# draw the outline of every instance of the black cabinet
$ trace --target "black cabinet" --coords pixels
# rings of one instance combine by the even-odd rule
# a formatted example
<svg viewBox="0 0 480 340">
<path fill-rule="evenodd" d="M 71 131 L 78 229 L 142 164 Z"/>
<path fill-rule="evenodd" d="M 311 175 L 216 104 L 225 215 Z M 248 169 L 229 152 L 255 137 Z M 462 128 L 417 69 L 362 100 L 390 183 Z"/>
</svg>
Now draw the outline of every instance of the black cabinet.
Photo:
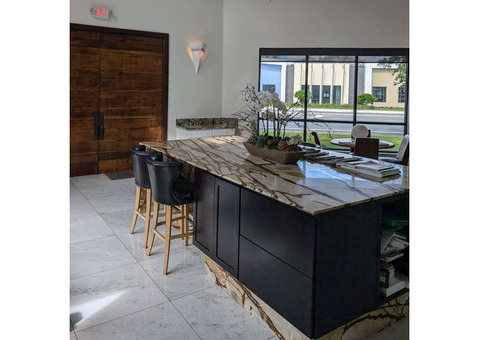
<svg viewBox="0 0 480 340">
<path fill-rule="evenodd" d="M 313 281 L 306 276 L 245 238 L 241 235 L 240 240 L 240 261 L 239 280 L 277 312 L 310 338 L 313 337 L 312 329 Z"/>
<path fill-rule="evenodd" d="M 380 260 L 380 218 L 382 210 L 401 216 L 408 216 L 408 195 L 367 202 L 334 210 L 313 216 L 275 200 L 214 176 L 206 172 L 196 169 L 195 176 L 195 193 L 194 242 L 196 246 L 302 332 L 310 338 L 318 338 L 386 302 L 392 298 L 380 298 L 378 287 Z M 408 257 L 404 256 L 405 265 L 408 273 Z"/>
<path fill-rule="evenodd" d="M 205 172 L 197 169 L 195 172 L 195 203 L 194 244 L 202 251 L 235 277 L 238 277 L 239 222 L 240 194 L 240 187 L 220 179 Z"/>
<path fill-rule="evenodd" d="M 314 262 L 315 254 L 314 250 L 316 237 L 316 226 L 315 219 L 285 205 L 261 195 L 242 189 L 241 200 L 241 219 L 240 234 L 299 271 L 313 279 Z"/>
<path fill-rule="evenodd" d="M 196 170 L 195 172 L 194 209 L 194 231 L 193 244 L 208 256 L 212 257 L 214 240 L 213 239 L 214 221 L 213 223 L 214 216 L 213 212 L 214 208 L 214 177 L 202 171 Z"/>
</svg>

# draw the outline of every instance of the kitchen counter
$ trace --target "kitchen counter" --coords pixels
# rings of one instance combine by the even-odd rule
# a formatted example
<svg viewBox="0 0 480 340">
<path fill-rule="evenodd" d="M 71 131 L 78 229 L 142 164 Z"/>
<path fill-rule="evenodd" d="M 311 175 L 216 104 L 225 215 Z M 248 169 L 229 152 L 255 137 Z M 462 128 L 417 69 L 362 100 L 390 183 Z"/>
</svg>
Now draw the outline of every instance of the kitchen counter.
<svg viewBox="0 0 480 340">
<path fill-rule="evenodd" d="M 269 197 L 313 215 L 349 206 L 400 194 L 407 192 L 409 188 L 408 167 L 400 165 L 393 165 L 401 170 L 401 175 L 383 182 L 379 182 L 341 171 L 333 167 L 305 160 L 301 160 L 292 165 L 280 164 L 252 156 L 247 152 L 242 144 L 245 138 L 237 136 L 233 136 L 158 142 L 149 142 L 141 143 L 148 147 L 163 153 L 175 159 L 186 163 L 234 183 Z M 329 151 L 333 155 L 338 153 Z"/>
</svg>

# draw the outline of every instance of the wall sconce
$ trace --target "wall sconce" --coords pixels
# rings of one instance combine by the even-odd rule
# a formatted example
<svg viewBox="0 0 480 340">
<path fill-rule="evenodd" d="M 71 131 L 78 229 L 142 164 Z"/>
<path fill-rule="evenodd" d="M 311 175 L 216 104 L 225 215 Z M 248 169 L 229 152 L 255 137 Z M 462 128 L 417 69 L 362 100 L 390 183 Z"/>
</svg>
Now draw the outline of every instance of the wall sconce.
<svg viewBox="0 0 480 340">
<path fill-rule="evenodd" d="M 194 43 L 190 43 L 189 45 L 192 56 L 192 60 L 194 65 L 196 74 L 198 74 L 198 72 L 201 60 L 205 52 L 206 46 L 203 42 L 196 42 Z"/>
</svg>

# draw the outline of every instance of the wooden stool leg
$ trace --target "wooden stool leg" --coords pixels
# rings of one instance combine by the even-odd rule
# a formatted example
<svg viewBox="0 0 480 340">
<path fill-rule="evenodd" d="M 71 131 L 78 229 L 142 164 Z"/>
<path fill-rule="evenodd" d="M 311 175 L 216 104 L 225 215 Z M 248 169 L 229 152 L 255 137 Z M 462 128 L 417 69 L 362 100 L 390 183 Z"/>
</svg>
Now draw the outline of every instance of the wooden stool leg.
<svg viewBox="0 0 480 340">
<path fill-rule="evenodd" d="M 172 207 L 165 204 L 165 250 L 164 265 L 163 274 L 167 276 L 170 247 L 170 240 L 172 224 Z"/>
<path fill-rule="evenodd" d="M 136 186 L 136 195 L 134 211 L 132 223 L 130 231 L 130 234 L 133 234 L 137 219 L 137 212 L 139 209 L 140 202 L 140 198 L 141 188 L 138 186 Z"/>
<path fill-rule="evenodd" d="M 147 189 L 146 192 L 146 199 L 145 203 L 146 207 L 145 220 L 145 228 L 144 241 L 144 245 L 143 243 L 144 248 L 147 248 L 148 239 L 149 233 L 150 217 L 151 211 L 152 193 L 151 189 Z"/>
<path fill-rule="evenodd" d="M 181 221 L 182 223 L 182 231 L 185 235 L 184 242 L 185 246 L 188 246 L 188 238 L 189 238 L 187 234 L 188 232 L 188 207 L 187 205 L 183 205 L 182 208 L 182 213 L 183 217 Z"/>
<path fill-rule="evenodd" d="M 153 208 L 154 214 L 152 222 L 152 231 L 150 238 L 149 245 L 147 251 L 147 256 L 149 256 L 151 252 L 154 242 L 155 237 L 155 233 L 153 231 L 157 229 L 157 223 L 158 219 L 159 207 L 158 203 L 154 201 L 153 204 Z"/>
</svg>

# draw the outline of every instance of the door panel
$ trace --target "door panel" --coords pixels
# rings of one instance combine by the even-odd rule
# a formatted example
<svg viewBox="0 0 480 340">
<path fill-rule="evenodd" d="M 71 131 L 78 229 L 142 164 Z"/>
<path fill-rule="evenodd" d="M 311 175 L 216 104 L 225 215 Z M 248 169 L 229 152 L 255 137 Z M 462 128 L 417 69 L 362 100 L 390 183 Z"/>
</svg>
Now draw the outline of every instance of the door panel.
<svg viewBox="0 0 480 340">
<path fill-rule="evenodd" d="M 167 129 L 168 71 L 168 35 L 159 33 L 116 29 L 83 25 L 71 24 L 71 78 L 70 112 L 71 142 L 71 176 L 91 174 L 113 171 L 128 170 L 132 168 L 130 149 L 141 141 L 165 140 Z M 98 135 L 99 139 L 94 138 L 94 125 Z M 95 125 L 95 115 L 99 123 Z M 103 127 L 103 135 L 99 130 Z"/>
<path fill-rule="evenodd" d="M 99 149 L 99 172 L 128 170 L 132 168 L 130 150 L 132 146 L 146 140 L 162 140 L 166 138 L 162 131 L 163 127 L 162 120 L 166 119 L 166 112 L 162 114 L 162 104 L 164 100 L 164 79 L 162 73 L 163 55 L 156 52 L 112 49 L 118 45 L 107 45 L 112 48 L 100 48 L 100 111 L 104 116 L 104 138 L 100 140 Z M 136 37 L 135 40 L 140 48 L 145 48 L 141 38 L 152 39 L 148 37 Z M 127 47 L 133 48 L 133 42 L 128 40 Z M 109 37 L 117 35 L 107 34 Z"/>
<path fill-rule="evenodd" d="M 98 43 L 98 33 L 89 31 L 83 31 L 71 30 L 70 63 L 70 173 L 71 176 L 76 176 L 97 173 L 98 155 L 98 141 L 94 137 L 94 115 L 98 112 L 99 104 L 99 51 L 97 47 Z"/>
</svg>

